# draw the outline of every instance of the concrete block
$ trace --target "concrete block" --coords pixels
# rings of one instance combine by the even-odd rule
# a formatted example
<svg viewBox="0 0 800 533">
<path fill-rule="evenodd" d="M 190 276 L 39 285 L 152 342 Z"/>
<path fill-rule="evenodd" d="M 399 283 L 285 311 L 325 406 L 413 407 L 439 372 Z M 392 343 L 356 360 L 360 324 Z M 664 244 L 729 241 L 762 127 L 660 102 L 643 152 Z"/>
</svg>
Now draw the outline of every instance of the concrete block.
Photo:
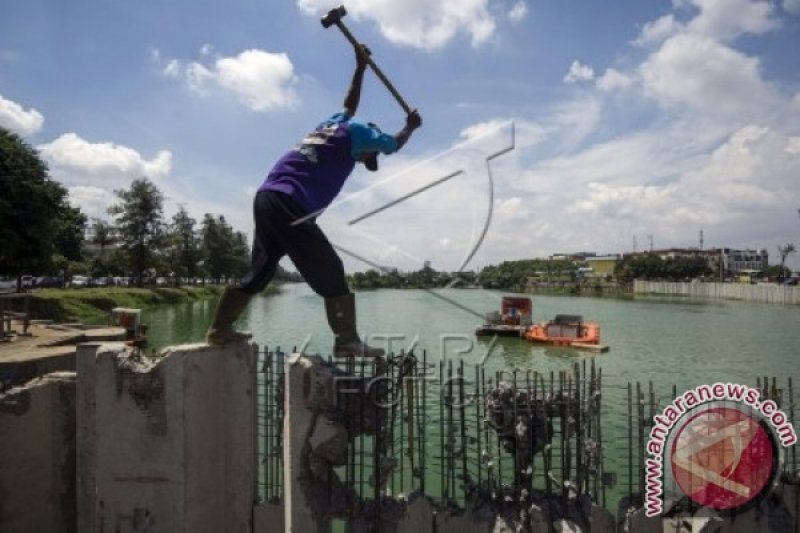
<svg viewBox="0 0 800 533">
<path fill-rule="evenodd" d="M 281 533 L 285 530 L 284 525 L 284 511 L 282 503 L 262 503 L 254 507 L 253 511 L 254 523 L 253 533 Z"/>
<path fill-rule="evenodd" d="M 0 530 L 4 533 L 28 533 L 32 532 L 71 533 L 76 532 L 75 441 L 75 372 L 57 372 L 34 380 L 0 395 Z"/>
<path fill-rule="evenodd" d="M 405 507 L 404 514 L 397 524 L 396 533 L 433 533 L 434 529 L 434 513 L 435 509 L 428 498 L 420 497 L 409 501 Z"/>
<path fill-rule="evenodd" d="M 317 372 L 321 359 L 309 357 L 299 354 L 294 354 L 287 359 L 285 372 L 284 423 L 283 435 L 284 491 L 285 531 L 289 533 L 309 533 L 330 531 L 331 520 L 320 508 L 325 506 L 316 500 L 325 492 L 315 489 L 313 479 L 308 460 L 310 448 L 308 440 L 313 430 L 317 415 L 315 408 L 326 402 L 316 401 L 328 394 L 317 379 Z"/>
<path fill-rule="evenodd" d="M 252 508 L 256 490 L 255 367 L 256 357 L 252 347 L 245 343 L 233 343 L 221 348 L 203 344 L 180 346 L 165 350 L 157 362 L 139 359 L 120 344 L 84 345 L 78 350 L 78 466 L 79 532 L 85 533 L 139 530 L 155 533 L 212 532 L 250 533 L 252 528 Z"/>
<path fill-rule="evenodd" d="M 348 439 L 348 434 L 346 429 L 342 424 L 332 421 L 324 415 L 320 415 L 317 419 L 310 437 L 309 442 L 312 452 L 317 456 L 329 463 L 336 466 L 344 465 L 347 459 Z"/>
<path fill-rule="evenodd" d="M 435 524 L 434 531 L 439 532 L 466 533 L 495 533 L 496 517 L 492 514 L 487 516 L 474 514 L 469 507 L 465 512 L 438 512 L 435 516 Z"/>
</svg>

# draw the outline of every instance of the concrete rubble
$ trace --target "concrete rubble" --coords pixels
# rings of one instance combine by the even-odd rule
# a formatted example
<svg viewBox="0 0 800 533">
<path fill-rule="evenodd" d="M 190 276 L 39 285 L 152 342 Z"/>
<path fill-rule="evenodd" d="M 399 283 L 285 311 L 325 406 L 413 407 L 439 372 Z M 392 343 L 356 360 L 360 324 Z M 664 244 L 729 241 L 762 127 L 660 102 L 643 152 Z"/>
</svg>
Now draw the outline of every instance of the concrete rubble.
<svg viewBox="0 0 800 533">
<path fill-rule="evenodd" d="M 213 533 L 330 532 L 335 522 L 347 522 L 348 531 L 400 533 L 633 532 L 794 532 L 798 510 L 798 477 L 783 479 L 769 497 L 735 516 L 703 509 L 692 512 L 675 509 L 665 517 L 647 518 L 640 507 L 623 500 L 617 522 L 571 480 L 564 480 L 552 494 L 502 485 L 490 486 L 472 481 L 463 506 L 438 504 L 423 494 L 392 494 L 386 483 L 398 460 L 387 452 L 387 381 L 373 379 L 386 373 L 385 362 L 375 362 L 369 378 L 342 371 L 317 356 L 291 355 L 279 394 L 284 404 L 282 435 L 283 481 L 282 501 L 256 502 L 259 465 L 258 442 L 256 348 L 244 342 L 216 348 L 201 344 L 166 349 L 157 360 L 144 359 L 121 343 L 87 343 L 78 347 L 76 372 L 58 372 L 38 378 L 0 394 L 0 525 L 2 533 L 110 533 L 114 532 Z M 489 396 L 489 424 L 506 444 L 503 452 L 518 458 L 522 469 L 533 464 L 518 454 L 542 453 L 552 440 L 547 413 L 562 415 L 570 431 L 581 431 L 579 422 L 572 428 L 571 407 L 560 410 L 556 405 L 564 399 L 553 396 L 523 399 L 535 407 L 528 418 L 508 415 L 519 398 L 502 386 Z M 349 463 L 355 439 L 362 434 L 373 440 L 375 457 L 360 495 L 340 478 L 341 466 Z"/>
</svg>

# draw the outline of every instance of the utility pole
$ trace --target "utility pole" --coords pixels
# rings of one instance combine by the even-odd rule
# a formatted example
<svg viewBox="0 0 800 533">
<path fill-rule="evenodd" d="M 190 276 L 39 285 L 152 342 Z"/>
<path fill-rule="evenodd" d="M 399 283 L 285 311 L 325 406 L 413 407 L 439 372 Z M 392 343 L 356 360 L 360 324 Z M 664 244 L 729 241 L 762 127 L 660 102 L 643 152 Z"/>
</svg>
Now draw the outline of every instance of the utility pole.
<svg viewBox="0 0 800 533">
<path fill-rule="evenodd" d="M 703 229 L 700 229 L 699 234 L 699 249 L 702 251 L 704 247 L 704 234 Z"/>
<path fill-rule="evenodd" d="M 648 234 L 649 246 L 650 252 L 653 252 L 653 236 L 652 234 Z"/>
</svg>

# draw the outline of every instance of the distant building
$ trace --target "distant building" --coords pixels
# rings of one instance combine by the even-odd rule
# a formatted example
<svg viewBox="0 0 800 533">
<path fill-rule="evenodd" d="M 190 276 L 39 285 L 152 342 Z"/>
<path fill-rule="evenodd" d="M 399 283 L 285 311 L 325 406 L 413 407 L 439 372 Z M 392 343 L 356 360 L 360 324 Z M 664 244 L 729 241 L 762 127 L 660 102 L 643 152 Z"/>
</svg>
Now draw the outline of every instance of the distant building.
<svg viewBox="0 0 800 533">
<path fill-rule="evenodd" d="M 726 277 L 736 277 L 741 273 L 745 271 L 750 273 L 757 272 L 764 272 L 768 266 L 768 253 L 766 249 L 758 250 L 735 250 L 723 247 L 721 255 L 722 267 L 725 273 Z"/>
<path fill-rule="evenodd" d="M 652 254 L 658 255 L 663 260 L 679 257 L 704 257 L 710 269 L 720 280 L 738 277 L 740 273 L 746 271 L 750 273 L 755 272 L 762 272 L 768 267 L 768 252 L 764 250 L 736 250 L 728 248 L 701 249 L 695 248 L 673 248 L 669 249 L 629 253 L 624 254 L 624 257 L 634 257 Z"/>
<path fill-rule="evenodd" d="M 579 261 L 583 261 L 590 257 L 595 257 L 597 253 L 593 252 L 589 252 L 583 251 L 582 252 L 566 253 L 558 253 L 550 255 L 550 260 L 562 260 Z"/>
<path fill-rule="evenodd" d="M 585 257 L 585 260 L 589 268 L 585 275 L 586 277 L 599 278 L 605 278 L 609 276 L 613 276 L 617 262 L 621 259 L 619 255 L 615 254 L 610 255 Z"/>
</svg>

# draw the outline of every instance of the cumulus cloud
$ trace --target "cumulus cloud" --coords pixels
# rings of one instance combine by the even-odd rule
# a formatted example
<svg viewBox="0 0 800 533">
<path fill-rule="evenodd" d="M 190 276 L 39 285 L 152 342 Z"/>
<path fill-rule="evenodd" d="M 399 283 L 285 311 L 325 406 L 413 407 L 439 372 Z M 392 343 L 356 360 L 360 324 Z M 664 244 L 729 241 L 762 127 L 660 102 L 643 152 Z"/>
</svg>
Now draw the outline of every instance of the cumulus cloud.
<svg viewBox="0 0 800 533">
<path fill-rule="evenodd" d="M 578 60 L 574 60 L 570 67 L 568 73 L 564 76 L 563 81 L 566 83 L 575 83 L 581 81 L 588 81 L 594 79 L 594 71 L 590 66 L 582 65 Z"/>
<path fill-rule="evenodd" d="M 161 74 L 174 79 L 183 78 L 190 89 L 199 94 L 206 95 L 216 88 L 232 93 L 246 106 L 255 111 L 269 111 L 277 109 L 295 107 L 299 101 L 295 89 L 297 81 L 293 64 L 286 53 L 273 53 L 258 49 L 250 49 L 230 57 L 218 57 L 207 64 L 199 61 L 182 62 L 176 59 L 171 59 L 165 62 L 157 51 L 154 55 L 155 60 L 162 63 Z M 200 55 L 207 59 L 213 52 L 213 46 L 206 44 L 200 49 Z"/>
<path fill-rule="evenodd" d="M 800 137 L 792 137 L 787 140 L 786 151 L 788 153 L 795 156 L 800 156 Z"/>
<path fill-rule="evenodd" d="M 775 103 L 773 91 L 761 76 L 759 59 L 744 54 L 707 37 L 689 34 L 680 34 L 669 39 L 641 65 L 640 70 L 646 95 L 655 99 L 664 107 L 679 107 L 707 115 L 734 117 L 749 117 Z"/>
<path fill-rule="evenodd" d="M 49 143 L 38 146 L 40 153 L 50 166 L 52 172 L 60 179 L 68 184 L 85 185 L 92 183 L 106 185 L 117 185 L 144 176 L 155 179 L 167 176 L 171 172 L 172 155 L 169 151 L 161 150 L 152 160 L 147 160 L 132 148 L 108 142 L 92 143 L 73 133 L 67 133 Z"/>
<path fill-rule="evenodd" d="M 34 134 L 41 130 L 44 122 L 44 118 L 42 114 L 33 108 L 26 110 L 19 104 L 0 95 L 0 126 L 10 130 L 22 136 L 26 136 Z"/>
<path fill-rule="evenodd" d="M 597 78 L 596 83 L 599 90 L 607 92 L 626 89 L 632 85 L 634 81 L 632 77 L 613 68 L 608 68 L 603 75 Z"/>
<path fill-rule="evenodd" d="M 527 5 L 524 0 L 520 0 L 514 4 L 508 13 L 508 18 L 513 22 L 519 22 L 523 20 L 527 15 L 528 11 Z"/>
<path fill-rule="evenodd" d="M 688 25 L 688 30 L 706 36 L 723 41 L 727 41 L 744 34 L 762 34 L 778 28 L 780 24 L 775 15 L 775 9 L 773 3 L 768 1 L 752 0 L 681 0 L 699 9 L 700 13 Z"/>
<path fill-rule="evenodd" d="M 676 20 L 673 14 L 669 14 L 663 16 L 656 20 L 645 24 L 639 36 L 634 40 L 633 44 L 637 46 L 641 46 L 658 45 L 667 38 L 675 34 L 682 29 L 682 25 Z"/>
<path fill-rule="evenodd" d="M 491 0 L 412 0 L 401 2 L 394 0 L 352 0 L 347 3 L 348 16 L 357 21 L 362 19 L 374 21 L 383 35 L 390 41 L 397 44 L 430 50 L 440 48 L 462 33 L 468 36 L 472 45 L 476 47 L 488 41 L 496 30 L 496 19 L 489 8 Z M 330 10 L 332 4 L 326 0 L 297 0 L 297 6 L 303 14 L 318 17 Z"/>
<path fill-rule="evenodd" d="M 108 218 L 107 208 L 117 200 L 116 196 L 109 190 L 104 188 L 92 186 L 79 186 L 68 187 L 68 195 L 71 205 L 79 208 L 89 219 L 94 217 L 104 219 Z"/>
<path fill-rule="evenodd" d="M 783 0 L 783 9 L 788 13 L 796 15 L 800 14 L 800 0 Z"/>
</svg>

